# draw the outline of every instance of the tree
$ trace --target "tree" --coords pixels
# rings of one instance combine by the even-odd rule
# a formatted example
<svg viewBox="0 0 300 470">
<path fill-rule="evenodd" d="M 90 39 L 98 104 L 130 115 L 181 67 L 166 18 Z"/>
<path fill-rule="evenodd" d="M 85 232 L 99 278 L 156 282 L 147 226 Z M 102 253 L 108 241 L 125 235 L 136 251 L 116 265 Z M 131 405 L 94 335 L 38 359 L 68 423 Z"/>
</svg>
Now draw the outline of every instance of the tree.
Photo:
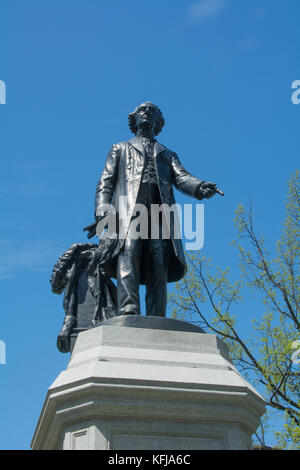
<svg viewBox="0 0 300 470">
<path fill-rule="evenodd" d="M 216 268 L 213 272 L 211 260 L 202 257 L 200 252 L 187 252 L 188 272 L 184 279 L 177 283 L 170 297 L 172 308 L 172 317 L 188 319 L 199 324 L 206 332 L 216 334 L 227 343 L 233 363 L 253 385 L 259 386 L 266 401 L 268 409 L 281 415 L 283 425 L 275 433 L 278 448 L 300 449 L 300 424 L 299 369 L 300 357 L 299 306 L 300 302 L 299 287 L 299 208 L 300 204 L 299 183 L 299 175 L 297 171 L 289 180 L 286 207 L 286 217 L 281 236 L 274 251 L 273 258 L 267 251 L 264 239 L 257 236 L 254 224 L 252 209 L 246 212 L 243 206 L 239 205 L 236 210 L 234 222 L 237 229 L 237 239 L 233 242 L 238 250 L 240 261 L 240 279 L 231 282 L 229 269 Z M 262 313 L 251 320 L 252 338 L 240 325 L 241 312 L 247 310 L 245 295 L 257 295 L 262 303 Z M 264 436 L 267 423 L 263 422 L 256 437 L 260 445 L 265 446 Z M 251 312 L 246 313 L 251 318 Z M 244 307 L 240 306 L 244 300 Z"/>
</svg>

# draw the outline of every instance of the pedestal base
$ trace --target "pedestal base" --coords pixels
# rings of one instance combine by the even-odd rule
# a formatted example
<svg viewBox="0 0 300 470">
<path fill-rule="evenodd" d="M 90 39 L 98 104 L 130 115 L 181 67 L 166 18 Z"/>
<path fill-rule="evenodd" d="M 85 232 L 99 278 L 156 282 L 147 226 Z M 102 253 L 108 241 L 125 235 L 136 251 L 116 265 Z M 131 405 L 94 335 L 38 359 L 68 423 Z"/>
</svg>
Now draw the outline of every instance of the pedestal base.
<svg viewBox="0 0 300 470">
<path fill-rule="evenodd" d="M 258 426 L 260 417 L 264 411 L 264 400 L 250 384 L 246 382 L 230 362 L 225 344 L 213 335 L 169 329 L 145 328 L 109 325 L 105 325 L 80 333 L 78 337 L 67 369 L 61 373 L 49 389 L 41 415 L 32 442 L 32 449 L 86 449 L 141 450 L 251 449 L 251 436 Z"/>
</svg>

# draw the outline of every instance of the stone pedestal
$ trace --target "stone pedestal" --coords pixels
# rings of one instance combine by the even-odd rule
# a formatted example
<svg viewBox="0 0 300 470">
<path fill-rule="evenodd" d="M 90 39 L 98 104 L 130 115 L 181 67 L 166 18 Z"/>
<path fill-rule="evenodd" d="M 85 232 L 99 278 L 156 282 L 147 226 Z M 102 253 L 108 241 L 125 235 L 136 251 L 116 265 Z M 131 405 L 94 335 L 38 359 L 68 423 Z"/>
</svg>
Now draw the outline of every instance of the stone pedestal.
<svg viewBox="0 0 300 470">
<path fill-rule="evenodd" d="M 204 334 L 198 331 L 180 331 L 180 326 L 189 324 L 168 319 L 160 319 L 162 328 L 148 324 L 140 317 L 144 327 L 108 324 L 80 333 L 78 337 L 67 369 L 60 374 L 48 391 L 32 442 L 32 449 L 153 450 L 251 449 L 251 436 L 258 426 L 260 417 L 264 411 L 264 400 L 231 364 L 225 344 L 214 335 Z"/>
</svg>

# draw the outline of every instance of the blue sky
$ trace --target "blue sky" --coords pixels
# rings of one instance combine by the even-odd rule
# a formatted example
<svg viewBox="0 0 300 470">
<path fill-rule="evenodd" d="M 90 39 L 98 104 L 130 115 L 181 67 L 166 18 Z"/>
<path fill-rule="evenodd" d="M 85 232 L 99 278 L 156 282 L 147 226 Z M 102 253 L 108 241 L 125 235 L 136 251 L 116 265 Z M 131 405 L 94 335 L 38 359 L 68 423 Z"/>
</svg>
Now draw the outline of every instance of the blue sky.
<svg viewBox="0 0 300 470">
<path fill-rule="evenodd" d="M 52 267 L 58 257 L 71 243 L 86 241 L 82 228 L 92 222 L 95 187 L 103 167 L 105 157 L 112 143 L 131 138 L 126 115 L 141 102 L 149 99 L 162 109 L 167 124 L 157 140 L 178 153 L 186 168 L 202 179 L 216 181 L 225 193 L 225 198 L 216 197 L 205 204 L 205 244 L 202 252 L 223 267 L 229 266 L 237 273 L 237 256 L 229 242 L 234 238 L 233 216 L 236 205 L 252 203 L 256 225 L 271 246 L 280 235 L 287 181 L 299 163 L 299 138 L 300 106 L 291 103 L 291 83 L 300 78 L 299 0 L 115 0 L 1 0 L 1 60 L 0 79 L 5 81 L 7 89 L 6 104 L 0 106 L 1 134 L 1 289 L 2 309 L 0 339 L 5 341 L 7 349 L 7 365 L 0 365 L 1 387 L 0 449 L 28 449 L 47 389 L 68 362 L 68 357 L 56 351 L 56 338 L 63 320 L 62 298 L 51 293 L 49 279 Z M 246 330 L 252 314 L 244 304 L 242 326 Z M 187 197 L 176 193 L 178 203 L 193 202 Z M 259 304 L 250 307 L 259 310 Z"/>
</svg>

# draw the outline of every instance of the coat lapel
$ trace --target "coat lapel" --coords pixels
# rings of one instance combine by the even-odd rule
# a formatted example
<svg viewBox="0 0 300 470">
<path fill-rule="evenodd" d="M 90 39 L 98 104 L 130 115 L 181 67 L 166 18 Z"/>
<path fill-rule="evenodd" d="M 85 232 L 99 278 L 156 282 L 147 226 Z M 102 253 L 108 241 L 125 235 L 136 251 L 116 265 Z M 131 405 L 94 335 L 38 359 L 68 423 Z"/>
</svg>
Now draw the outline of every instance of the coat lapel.
<svg viewBox="0 0 300 470">
<path fill-rule="evenodd" d="M 161 145 L 158 141 L 155 141 L 154 148 L 154 158 L 160 153 L 164 151 L 165 149 L 165 147 Z"/>
<path fill-rule="evenodd" d="M 142 154 L 144 155 L 144 147 L 140 139 L 136 137 L 135 137 L 130 140 L 129 141 L 130 144 L 137 150 Z M 157 155 L 165 150 L 165 147 L 161 145 L 158 141 L 155 141 L 154 148 L 154 157 L 158 156 Z"/>
<path fill-rule="evenodd" d="M 136 137 L 135 137 L 130 140 L 129 141 L 130 144 L 143 155 L 144 155 L 144 147 L 140 139 Z"/>
</svg>

